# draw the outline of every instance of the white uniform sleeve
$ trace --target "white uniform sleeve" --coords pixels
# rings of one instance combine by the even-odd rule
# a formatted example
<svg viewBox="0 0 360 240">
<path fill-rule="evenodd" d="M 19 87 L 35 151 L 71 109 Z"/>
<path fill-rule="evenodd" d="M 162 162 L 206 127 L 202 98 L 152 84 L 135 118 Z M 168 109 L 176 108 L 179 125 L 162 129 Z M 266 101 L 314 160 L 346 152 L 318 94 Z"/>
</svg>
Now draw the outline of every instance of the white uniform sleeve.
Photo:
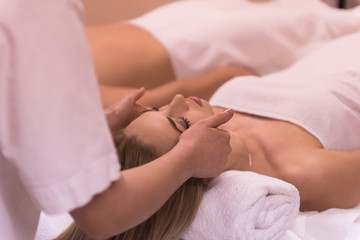
<svg viewBox="0 0 360 240">
<path fill-rule="evenodd" d="M 119 177 L 119 166 L 115 149 L 102 110 L 98 88 L 90 53 L 86 41 L 81 14 L 81 4 L 75 1 L 56 0 L 50 1 L 36 0 L 12 1 L 11 13 L 7 12 L 6 21 L 0 24 L 0 29 L 6 37 L 2 41 L 2 47 L 6 46 L 6 64 L 1 64 L 0 79 L 0 148 L 3 154 L 18 170 L 20 178 L 31 196 L 40 208 L 49 213 L 57 213 L 71 210 L 85 204 L 96 194 L 104 190 Z"/>
</svg>

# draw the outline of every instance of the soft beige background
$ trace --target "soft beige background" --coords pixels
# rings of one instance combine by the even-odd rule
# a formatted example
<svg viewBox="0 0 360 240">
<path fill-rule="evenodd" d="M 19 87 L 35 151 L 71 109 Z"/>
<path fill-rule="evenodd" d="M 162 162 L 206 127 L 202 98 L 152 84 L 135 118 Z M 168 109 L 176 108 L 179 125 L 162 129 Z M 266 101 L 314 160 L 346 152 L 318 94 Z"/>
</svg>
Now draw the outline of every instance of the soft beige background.
<svg viewBox="0 0 360 240">
<path fill-rule="evenodd" d="M 83 0 L 84 5 L 87 19 L 87 24 L 90 25 L 106 23 L 114 22 L 116 21 L 133 18 L 142 14 L 152 9 L 165 4 L 176 1 L 177 0 Z"/>
<path fill-rule="evenodd" d="M 132 18 L 136 17 L 152 9 L 167 3 L 173 2 L 178 0 L 83 0 L 85 8 L 87 20 L 88 25 L 101 24 L 105 23 L 109 23 Z M 360 0 L 347 0 L 349 7 L 355 6 L 356 3 L 359 4 Z M 337 0 L 323 0 L 331 5 L 337 4 Z"/>
</svg>

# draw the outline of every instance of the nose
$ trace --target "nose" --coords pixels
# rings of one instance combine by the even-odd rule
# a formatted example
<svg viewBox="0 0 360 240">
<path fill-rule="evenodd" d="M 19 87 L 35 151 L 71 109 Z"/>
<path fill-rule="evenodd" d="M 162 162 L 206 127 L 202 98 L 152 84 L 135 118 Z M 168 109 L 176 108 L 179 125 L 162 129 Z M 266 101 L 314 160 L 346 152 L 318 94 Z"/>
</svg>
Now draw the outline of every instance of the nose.
<svg viewBox="0 0 360 240">
<path fill-rule="evenodd" d="M 185 97 L 182 95 L 180 94 L 176 94 L 169 105 L 168 111 L 172 113 L 179 113 L 179 112 L 188 110 L 189 108 L 185 100 Z"/>
</svg>

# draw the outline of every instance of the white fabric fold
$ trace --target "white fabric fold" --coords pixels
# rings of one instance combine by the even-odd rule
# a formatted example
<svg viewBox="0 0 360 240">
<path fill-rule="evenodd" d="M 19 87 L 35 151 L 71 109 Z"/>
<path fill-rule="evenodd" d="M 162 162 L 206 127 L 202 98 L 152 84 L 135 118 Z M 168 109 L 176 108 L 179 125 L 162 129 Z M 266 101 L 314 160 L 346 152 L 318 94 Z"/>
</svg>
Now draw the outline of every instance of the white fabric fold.
<svg viewBox="0 0 360 240">
<path fill-rule="evenodd" d="M 360 8 L 352 10 L 344 10 L 331 7 L 318 0 L 279 0 L 265 1 L 229 0 L 183 0 L 167 4 L 155 9 L 136 19 L 132 19 L 129 23 L 136 25 L 148 31 L 167 49 L 175 72 L 178 79 L 201 75 L 217 67 L 228 65 L 242 65 L 254 71 L 260 75 L 270 74 L 288 67 L 311 51 L 337 38 L 360 30 Z"/>
<path fill-rule="evenodd" d="M 356 150 L 360 148 L 360 71 L 360 51 L 358 47 L 360 40 L 360 31 L 335 40 L 309 54 L 284 71 L 261 77 L 250 76 L 240 77 L 235 77 L 221 86 L 210 99 L 210 105 L 234 109 L 235 111 L 290 122 L 303 128 L 319 140 L 326 149 L 347 151 Z"/>
<path fill-rule="evenodd" d="M 67 213 L 55 215 L 49 215 L 43 212 L 42 212 L 40 216 L 40 218 L 36 234 L 34 240 L 46 240 L 53 239 L 57 237 L 69 226 L 73 223 L 73 220 L 70 214 Z"/>
<path fill-rule="evenodd" d="M 277 179 L 251 172 L 231 171 L 227 171 L 222 174 L 211 182 L 204 196 L 195 220 L 182 238 L 186 240 L 213 240 L 224 239 L 228 240 L 275 239 L 283 239 L 287 230 L 295 220 L 299 210 L 299 195 L 297 190 L 293 185 Z"/>
<path fill-rule="evenodd" d="M 295 222 L 291 227 L 289 231 L 297 235 L 299 239 L 314 240 L 337 240 L 341 239 L 346 240 L 360 240 L 360 203 L 356 207 L 349 209 L 340 209 L 334 208 L 321 212 L 303 212 L 299 214 Z"/>
</svg>

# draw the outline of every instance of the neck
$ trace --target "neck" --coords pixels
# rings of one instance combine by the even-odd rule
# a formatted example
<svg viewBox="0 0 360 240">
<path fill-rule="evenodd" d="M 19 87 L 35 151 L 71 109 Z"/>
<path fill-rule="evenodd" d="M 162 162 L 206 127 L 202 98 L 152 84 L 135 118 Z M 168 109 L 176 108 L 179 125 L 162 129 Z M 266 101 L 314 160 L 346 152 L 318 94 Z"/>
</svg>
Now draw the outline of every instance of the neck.
<svg viewBox="0 0 360 240">
<path fill-rule="evenodd" d="M 249 148 L 245 140 L 242 138 L 237 134 L 233 132 L 230 132 L 231 140 L 230 139 L 230 144 L 232 148 L 232 152 L 229 156 L 228 161 L 226 165 L 225 170 L 251 170 L 252 158 L 251 150 Z"/>
</svg>

